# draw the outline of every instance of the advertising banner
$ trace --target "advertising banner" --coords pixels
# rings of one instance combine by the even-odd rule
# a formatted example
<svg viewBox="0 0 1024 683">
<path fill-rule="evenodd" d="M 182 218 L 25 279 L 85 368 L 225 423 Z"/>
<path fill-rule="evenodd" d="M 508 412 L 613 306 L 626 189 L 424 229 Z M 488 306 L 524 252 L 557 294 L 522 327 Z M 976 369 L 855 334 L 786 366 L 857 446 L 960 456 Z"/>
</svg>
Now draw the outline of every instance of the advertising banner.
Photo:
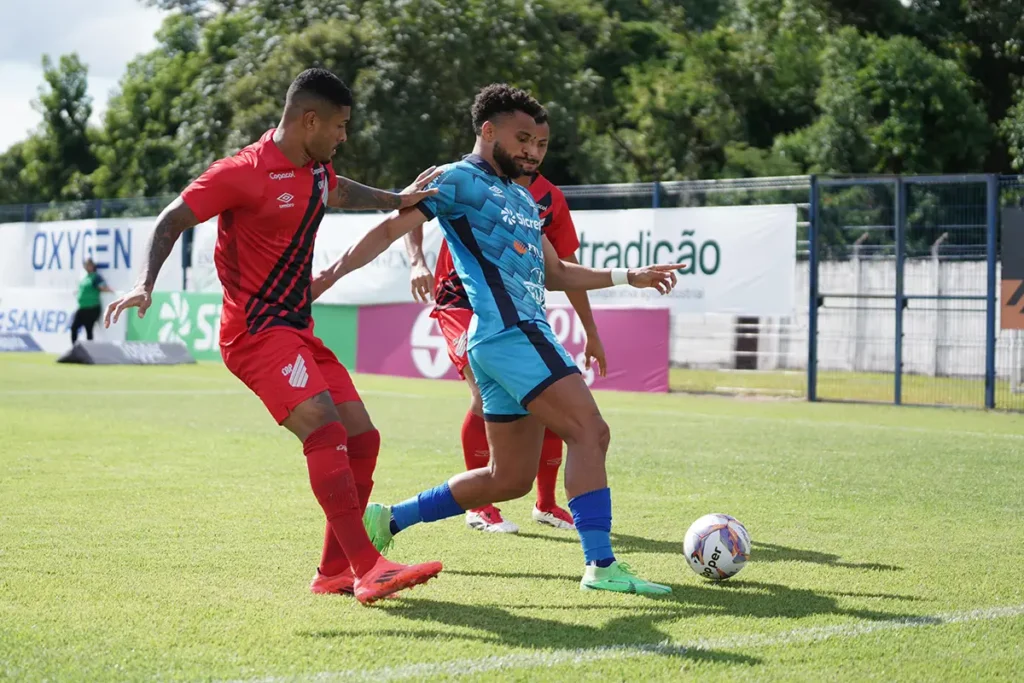
<svg viewBox="0 0 1024 683">
<path fill-rule="evenodd" d="M 594 388 L 627 391 L 664 392 L 668 390 L 669 346 L 669 312 L 664 309 L 597 309 L 594 314 L 609 363 L 608 377 L 600 378 L 594 370 L 584 370 L 584 351 L 586 339 L 580 320 L 570 307 L 550 307 L 547 313 L 549 322 L 557 338 L 575 359 L 583 372 L 585 381 Z M 394 304 L 359 308 L 357 372 L 432 379 L 458 379 L 458 374 L 448 357 L 445 340 L 430 313 L 430 308 L 419 304 Z"/>
</svg>

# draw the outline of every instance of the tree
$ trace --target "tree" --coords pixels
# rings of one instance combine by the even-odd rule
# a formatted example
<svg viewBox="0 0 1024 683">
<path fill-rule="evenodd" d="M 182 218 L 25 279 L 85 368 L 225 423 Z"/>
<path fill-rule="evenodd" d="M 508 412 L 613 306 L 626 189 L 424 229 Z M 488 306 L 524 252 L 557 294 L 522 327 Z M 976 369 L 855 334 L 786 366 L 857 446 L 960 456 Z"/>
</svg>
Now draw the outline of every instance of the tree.
<svg viewBox="0 0 1024 683">
<path fill-rule="evenodd" d="M 831 38 L 822 56 L 823 79 L 816 99 L 822 116 L 805 130 L 780 138 L 776 148 L 790 158 L 805 161 L 813 171 L 832 173 L 941 173 L 978 171 L 982 166 L 992 131 L 983 108 L 975 98 L 976 85 L 957 61 L 938 57 L 913 37 L 897 36 L 887 40 L 872 36 L 862 36 L 851 28 L 844 28 Z"/>
<path fill-rule="evenodd" d="M 76 54 L 63 55 L 55 65 L 49 56 L 43 56 L 44 84 L 40 89 L 39 99 L 33 103 L 43 120 L 38 132 L 26 142 L 23 150 L 25 165 L 20 174 L 20 180 L 33 194 L 37 201 L 87 198 L 91 197 L 91 186 L 83 179 L 98 166 L 90 138 L 89 121 L 92 111 L 91 98 L 88 94 L 87 69 Z"/>
</svg>

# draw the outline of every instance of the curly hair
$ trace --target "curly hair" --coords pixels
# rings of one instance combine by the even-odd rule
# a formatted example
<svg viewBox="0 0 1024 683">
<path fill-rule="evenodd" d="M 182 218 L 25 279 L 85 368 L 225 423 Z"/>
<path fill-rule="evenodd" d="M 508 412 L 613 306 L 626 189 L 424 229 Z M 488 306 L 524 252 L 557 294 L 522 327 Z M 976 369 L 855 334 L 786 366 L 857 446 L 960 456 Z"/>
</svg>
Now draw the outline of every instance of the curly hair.
<svg viewBox="0 0 1024 683">
<path fill-rule="evenodd" d="M 539 124 L 547 121 L 547 112 L 543 106 L 526 91 L 503 83 L 489 85 L 482 89 L 476 96 L 471 109 L 472 120 L 475 133 L 480 134 L 484 123 L 500 115 L 520 111 L 530 116 Z"/>
</svg>

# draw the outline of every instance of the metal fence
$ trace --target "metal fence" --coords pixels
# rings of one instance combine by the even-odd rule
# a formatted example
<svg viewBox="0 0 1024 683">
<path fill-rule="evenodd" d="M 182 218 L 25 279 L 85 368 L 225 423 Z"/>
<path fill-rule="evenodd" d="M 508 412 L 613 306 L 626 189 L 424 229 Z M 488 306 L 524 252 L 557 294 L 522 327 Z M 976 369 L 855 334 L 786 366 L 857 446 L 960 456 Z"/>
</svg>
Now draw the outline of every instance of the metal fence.
<svg viewBox="0 0 1024 683">
<path fill-rule="evenodd" d="M 846 400 L 1024 410 L 1024 334 L 998 328 L 998 217 L 1000 207 L 1022 205 L 1024 180 L 1016 176 L 973 175 L 921 177 L 788 177 L 561 187 L 572 210 L 717 206 L 792 203 L 799 207 L 794 311 L 788 317 L 747 318 L 713 314 L 672 316 L 671 383 L 674 390 L 829 400 Z M 0 222 L 156 215 L 171 198 L 161 197 L 0 207 Z"/>
</svg>

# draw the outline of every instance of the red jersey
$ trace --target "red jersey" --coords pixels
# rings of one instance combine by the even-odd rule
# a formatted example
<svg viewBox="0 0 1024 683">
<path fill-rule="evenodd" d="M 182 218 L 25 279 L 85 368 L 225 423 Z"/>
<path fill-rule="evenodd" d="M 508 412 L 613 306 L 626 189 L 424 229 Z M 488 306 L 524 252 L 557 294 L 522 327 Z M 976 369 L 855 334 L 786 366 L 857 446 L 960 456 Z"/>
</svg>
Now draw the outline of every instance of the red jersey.
<svg viewBox="0 0 1024 683">
<path fill-rule="evenodd" d="M 275 144 L 271 128 L 256 142 L 231 157 L 217 161 L 183 191 L 182 197 L 201 223 L 219 215 L 214 260 L 224 295 L 220 337 L 221 346 L 229 346 L 244 334 L 255 334 L 278 324 L 306 330 L 312 322 L 310 289 L 314 240 L 325 210 L 329 191 L 338 185 L 332 165 L 312 162 L 301 168 L 295 166 Z"/>
<path fill-rule="evenodd" d="M 578 250 L 580 243 L 563 193 L 542 175 L 536 174 L 528 189 L 537 204 L 544 234 L 552 244 L 559 257 L 563 259 L 573 254 Z M 456 272 L 451 254 L 446 242 L 442 241 L 435 270 L 435 310 L 449 308 L 471 308 L 468 296 Z"/>
</svg>

